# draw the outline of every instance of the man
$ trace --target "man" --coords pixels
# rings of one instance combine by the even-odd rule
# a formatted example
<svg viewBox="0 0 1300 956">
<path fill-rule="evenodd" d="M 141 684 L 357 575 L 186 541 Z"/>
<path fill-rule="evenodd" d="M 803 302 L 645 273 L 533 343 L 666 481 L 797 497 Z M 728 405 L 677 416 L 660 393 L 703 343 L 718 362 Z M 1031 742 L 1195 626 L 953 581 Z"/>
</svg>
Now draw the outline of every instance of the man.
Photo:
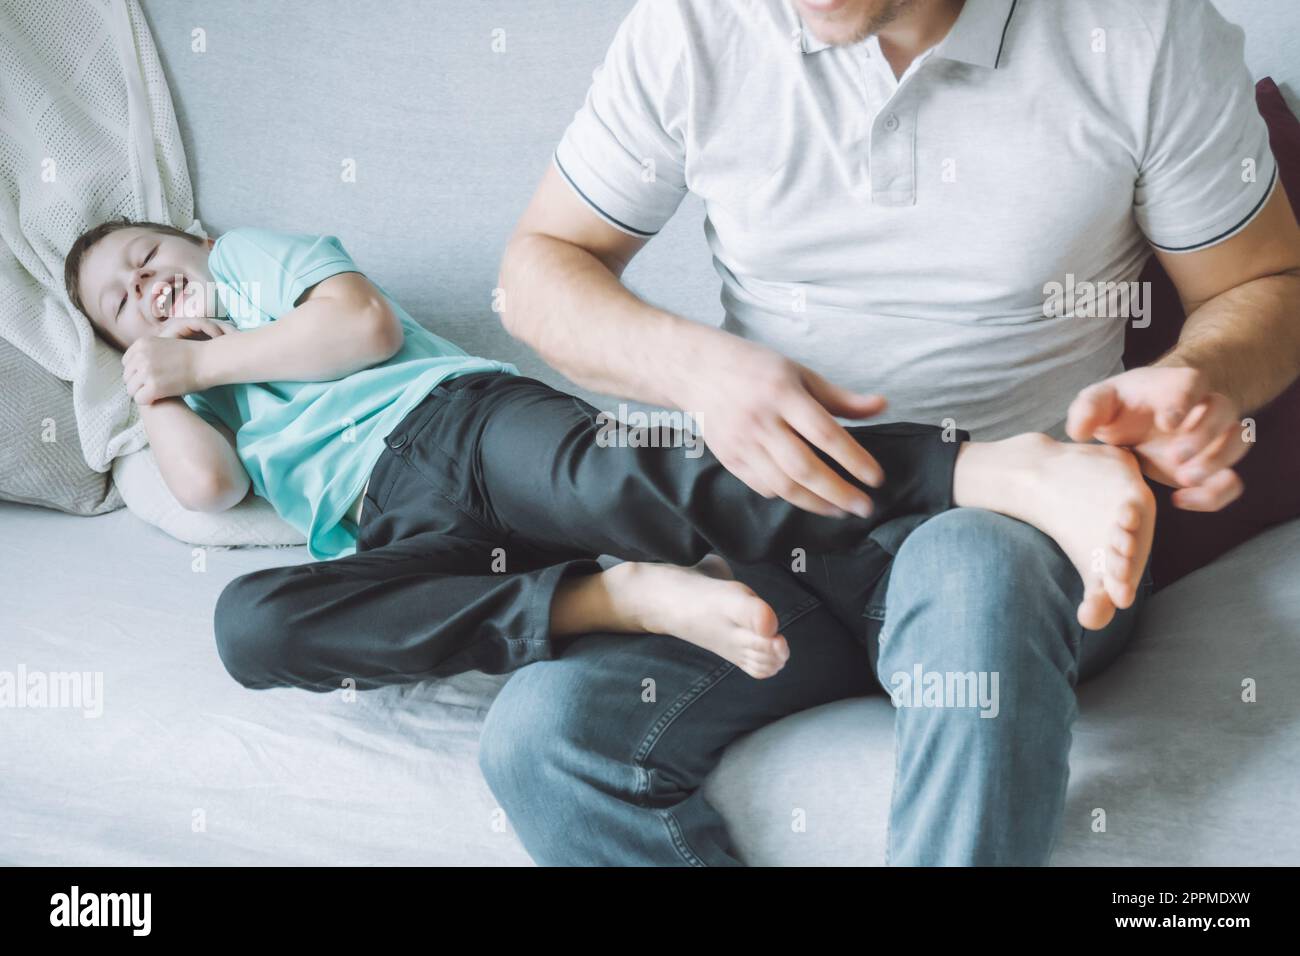
<svg viewBox="0 0 1300 956">
<path fill-rule="evenodd" d="M 815 511 L 854 511 L 863 498 L 811 452 L 843 444 L 825 412 L 846 420 L 874 413 L 867 391 L 890 400 L 888 418 L 947 425 L 986 439 L 1034 429 L 1133 448 L 1149 477 L 1176 486 L 1176 506 L 1217 511 L 1239 495 L 1240 419 L 1284 390 L 1300 371 L 1300 234 L 1281 185 L 1242 57 L 1242 36 L 1204 0 L 641 0 L 623 24 L 506 251 L 502 267 L 506 326 L 582 386 L 693 412 L 717 458 L 753 489 Z M 897 765 L 886 857 L 893 864 L 1044 864 L 1061 827 L 1076 683 L 1101 669 L 1124 647 L 1137 605 L 1099 632 L 1082 633 L 1072 615 L 1075 581 L 1060 550 L 1033 528 L 984 510 L 959 508 L 923 522 L 889 522 L 873 534 L 894 558 L 881 581 L 860 581 L 844 566 L 798 573 L 746 568 L 740 573 L 777 610 L 792 656 L 778 677 L 758 683 L 666 639 L 581 639 L 511 678 L 487 718 L 480 763 L 528 851 L 540 862 L 738 863 L 722 822 L 698 788 L 730 741 L 793 711 L 878 689 L 898 673 L 998 674 L 1002 693 L 996 720 L 964 708 L 900 707 L 896 716 Z M 720 330 L 657 309 L 629 293 L 618 276 L 691 190 L 703 200 L 727 319 Z M 1178 346 L 1149 368 L 1122 370 L 1124 320 L 1090 304 L 1047 308 L 1046 288 L 1135 280 L 1153 247 L 1190 313 Z"/>
</svg>

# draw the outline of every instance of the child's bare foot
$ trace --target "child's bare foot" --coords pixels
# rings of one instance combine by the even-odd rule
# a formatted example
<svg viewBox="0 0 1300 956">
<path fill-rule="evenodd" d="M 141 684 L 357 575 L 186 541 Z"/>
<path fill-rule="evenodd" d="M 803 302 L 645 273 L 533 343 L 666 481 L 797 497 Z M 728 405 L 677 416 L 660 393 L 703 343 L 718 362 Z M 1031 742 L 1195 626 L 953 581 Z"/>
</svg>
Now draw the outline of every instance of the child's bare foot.
<svg viewBox="0 0 1300 956">
<path fill-rule="evenodd" d="M 1060 443 L 1040 433 L 1019 435 L 999 442 L 971 444 L 962 449 L 954 479 L 954 500 L 957 505 L 981 507 L 1023 520 L 1052 537 L 1075 565 L 1084 582 L 1084 597 L 1076 613 L 1084 628 L 1098 630 L 1111 621 L 1117 608 L 1127 608 L 1133 603 L 1151 547 L 1155 520 L 1155 502 L 1134 456 L 1126 450 L 1106 445 Z"/>
<path fill-rule="evenodd" d="M 671 635 L 695 644 L 729 661 L 754 678 L 767 678 L 778 672 L 790 656 L 786 640 L 777 633 L 778 619 L 771 607 L 749 588 L 733 579 L 724 560 L 711 555 L 692 568 L 663 564 L 626 562 L 603 572 L 613 605 L 641 631 Z"/>
</svg>

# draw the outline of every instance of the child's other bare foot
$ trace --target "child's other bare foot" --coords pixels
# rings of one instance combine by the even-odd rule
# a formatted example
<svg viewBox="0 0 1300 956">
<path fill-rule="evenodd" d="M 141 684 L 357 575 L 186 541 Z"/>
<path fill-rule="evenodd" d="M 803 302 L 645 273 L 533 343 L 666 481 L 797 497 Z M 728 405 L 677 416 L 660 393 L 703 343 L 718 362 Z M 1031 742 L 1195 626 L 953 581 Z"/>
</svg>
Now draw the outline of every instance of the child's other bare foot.
<svg viewBox="0 0 1300 956">
<path fill-rule="evenodd" d="M 1127 608 L 1134 602 L 1151 547 L 1155 521 L 1155 501 L 1135 457 L 1126 450 L 1106 445 L 1061 443 L 1037 432 L 996 442 L 972 444 L 962 450 L 954 480 L 954 501 L 959 505 L 985 508 L 1025 521 L 1052 537 L 1075 565 L 1084 582 L 1084 594 L 1076 616 L 1085 629 L 1098 630 L 1110 622 L 1117 608 Z"/>
<path fill-rule="evenodd" d="M 663 564 L 625 562 L 604 572 L 612 602 L 636 624 L 638 630 L 675 636 L 721 656 L 754 678 L 767 678 L 781 670 L 790 654 L 785 638 L 777 633 L 778 619 L 772 608 L 748 587 L 732 579 L 731 571 L 722 559 L 711 555 L 692 568 Z"/>
</svg>

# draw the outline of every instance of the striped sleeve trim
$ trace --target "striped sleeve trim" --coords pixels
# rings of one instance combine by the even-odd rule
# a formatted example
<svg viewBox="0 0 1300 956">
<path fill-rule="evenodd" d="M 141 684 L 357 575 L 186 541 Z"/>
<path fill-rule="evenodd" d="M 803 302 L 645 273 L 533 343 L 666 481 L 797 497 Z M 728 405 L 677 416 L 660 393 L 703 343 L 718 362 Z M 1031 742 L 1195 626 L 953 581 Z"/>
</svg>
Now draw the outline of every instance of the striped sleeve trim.
<svg viewBox="0 0 1300 956">
<path fill-rule="evenodd" d="M 1153 247 L 1162 251 L 1176 253 L 1189 252 L 1208 247 L 1224 240 L 1245 228 L 1256 216 L 1271 197 L 1276 187 L 1278 180 L 1278 168 L 1275 163 L 1270 182 L 1263 196 L 1247 215 L 1234 226 L 1214 237 L 1188 246 L 1173 247 L 1151 242 Z"/>
<path fill-rule="evenodd" d="M 560 161 L 557 153 L 552 155 L 554 164 L 569 185 L 579 197 L 607 222 L 619 229 L 632 235 L 643 238 L 653 237 L 656 233 L 637 229 L 613 217 L 592 200 L 576 183 Z"/>
</svg>

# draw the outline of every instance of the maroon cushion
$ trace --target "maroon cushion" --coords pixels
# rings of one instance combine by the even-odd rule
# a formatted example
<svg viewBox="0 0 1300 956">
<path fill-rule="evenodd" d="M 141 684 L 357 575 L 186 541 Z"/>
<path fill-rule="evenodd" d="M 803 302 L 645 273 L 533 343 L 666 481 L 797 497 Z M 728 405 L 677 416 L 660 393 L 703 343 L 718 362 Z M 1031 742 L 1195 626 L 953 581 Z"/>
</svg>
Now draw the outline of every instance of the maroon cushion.
<svg viewBox="0 0 1300 956">
<path fill-rule="evenodd" d="M 1152 483 L 1159 504 L 1151 573 L 1158 589 L 1202 566 L 1266 528 L 1300 516 L 1300 402 L 1300 381 L 1269 404 L 1252 415 L 1256 422 L 1256 444 L 1236 468 L 1246 487 L 1243 496 L 1221 511 L 1213 513 L 1188 512 L 1172 506 L 1170 488 Z M 1175 344 L 1185 318 L 1177 292 L 1154 254 L 1139 279 L 1151 283 L 1151 324 L 1145 329 L 1127 329 L 1124 359 L 1127 368 L 1149 364 Z M 1271 146 L 1288 196 L 1300 217 L 1300 121 L 1290 110 L 1273 80 L 1267 77 L 1256 84 L 1257 105 L 1268 126 Z"/>
</svg>

